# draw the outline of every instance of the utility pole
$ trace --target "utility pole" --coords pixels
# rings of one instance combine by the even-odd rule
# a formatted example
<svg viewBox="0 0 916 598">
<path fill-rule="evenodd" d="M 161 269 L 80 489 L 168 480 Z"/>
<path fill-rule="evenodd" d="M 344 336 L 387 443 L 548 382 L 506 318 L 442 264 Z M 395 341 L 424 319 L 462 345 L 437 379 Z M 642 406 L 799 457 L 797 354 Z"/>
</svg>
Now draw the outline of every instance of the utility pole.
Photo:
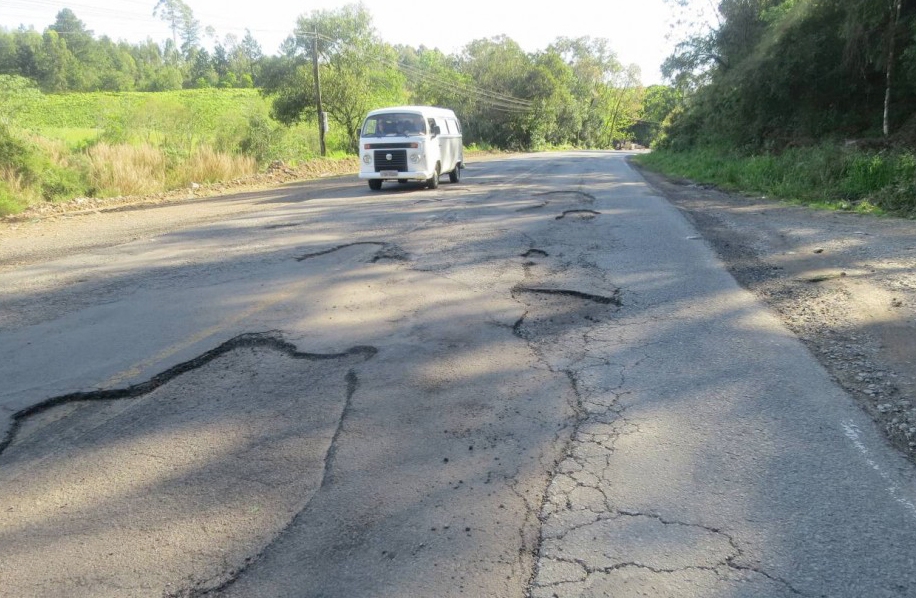
<svg viewBox="0 0 916 598">
<path fill-rule="evenodd" d="M 326 120 L 323 110 L 320 81 L 318 62 L 318 32 L 316 27 L 313 37 L 313 42 L 312 46 L 313 54 L 313 70 L 316 89 L 316 98 L 320 145 L 320 150 L 321 156 L 326 156 L 325 131 L 325 126 Z"/>
</svg>

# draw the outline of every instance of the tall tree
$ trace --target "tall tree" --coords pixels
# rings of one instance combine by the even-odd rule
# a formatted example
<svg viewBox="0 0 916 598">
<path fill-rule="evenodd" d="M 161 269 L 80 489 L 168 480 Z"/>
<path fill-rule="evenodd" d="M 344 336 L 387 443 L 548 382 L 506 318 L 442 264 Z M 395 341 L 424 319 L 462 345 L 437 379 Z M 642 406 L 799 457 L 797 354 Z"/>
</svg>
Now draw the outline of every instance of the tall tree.
<svg viewBox="0 0 916 598">
<path fill-rule="evenodd" d="M 180 48 L 185 55 L 189 57 L 191 49 L 197 46 L 200 40 L 200 22 L 196 19 L 190 6 L 181 0 L 158 0 L 153 10 L 153 15 L 159 17 L 168 24 L 172 34 L 172 41 L 175 47 Z"/>
<path fill-rule="evenodd" d="M 901 17 L 902 7 L 902 0 L 890 0 L 889 6 L 888 45 L 886 67 L 886 81 L 884 102 L 883 123 L 882 128 L 884 136 L 887 137 L 890 131 L 890 112 L 891 96 L 895 61 L 896 41 Z"/>
</svg>

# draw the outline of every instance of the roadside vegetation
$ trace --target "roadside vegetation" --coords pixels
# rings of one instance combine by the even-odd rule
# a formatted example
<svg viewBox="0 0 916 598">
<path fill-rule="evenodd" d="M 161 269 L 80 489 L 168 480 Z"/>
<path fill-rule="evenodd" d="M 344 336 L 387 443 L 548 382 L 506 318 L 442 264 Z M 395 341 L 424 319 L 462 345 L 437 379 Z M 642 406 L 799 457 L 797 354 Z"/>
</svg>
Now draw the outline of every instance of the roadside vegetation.
<svg viewBox="0 0 916 598">
<path fill-rule="evenodd" d="M 652 155 L 639 157 L 642 164 L 669 174 L 722 187 L 849 210 L 916 216 L 916 5 L 898 0 L 851 0 L 844 2 L 819 2 L 812 0 L 721 0 L 713 27 L 698 28 L 667 60 L 662 70 L 675 85 L 679 104 L 667 117 L 663 133 L 657 138 Z M 689 12 L 700 4 L 683 0 L 670 0 Z"/>
<path fill-rule="evenodd" d="M 173 39 L 134 45 L 93 35 L 71 9 L 60 10 L 55 21 L 42 32 L 32 29 L 0 30 L 0 159 L 0 215 L 18 212 L 37 202 L 149 193 L 209 182 L 245 177 L 280 161 L 289 166 L 304 163 L 320 155 L 313 58 L 318 58 L 324 112 L 328 115 L 327 152 L 331 157 L 352 155 L 356 150 L 358 126 L 369 109 L 398 104 L 436 104 L 454 109 L 463 123 L 465 143 L 472 150 L 528 150 L 649 146 L 659 133 L 661 120 L 676 105 L 676 91 L 666 86 L 642 86 L 637 68 L 620 64 L 607 39 L 560 38 L 541 51 L 528 53 L 507 36 L 474 40 L 453 56 L 435 49 L 392 46 L 378 36 L 369 13 L 360 3 L 301 16 L 277 55 L 265 55 L 250 32 L 240 40 L 230 35 L 206 50 L 201 41 L 203 26 L 182 0 L 160 0 L 150 7 L 171 26 Z"/>
<path fill-rule="evenodd" d="M 723 152 L 718 148 L 703 147 L 685 151 L 659 150 L 636 158 L 639 163 L 669 176 L 712 185 L 724 190 L 758 194 L 825 208 L 876 214 L 916 215 L 916 154 L 906 149 L 887 151 L 864 151 L 835 144 L 826 143 L 818 146 L 785 149 L 777 153 L 769 152 L 744 154 Z"/>
</svg>

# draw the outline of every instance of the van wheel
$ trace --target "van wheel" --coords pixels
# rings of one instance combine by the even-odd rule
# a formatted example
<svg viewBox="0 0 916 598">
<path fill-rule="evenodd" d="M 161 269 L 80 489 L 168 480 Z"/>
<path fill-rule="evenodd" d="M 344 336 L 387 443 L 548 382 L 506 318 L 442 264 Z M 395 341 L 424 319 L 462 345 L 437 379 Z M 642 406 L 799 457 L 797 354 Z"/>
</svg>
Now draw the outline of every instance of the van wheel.
<svg viewBox="0 0 916 598">
<path fill-rule="evenodd" d="M 461 174 L 460 175 L 461 166 L 460 162 L 456 164 L 455 168 L 449 174 L 449 178 L 451 183 L 456 183 L 460 182 Z"/>
<path fill-rule="evenodd" d="M 368 181 L 368 185 L 371 190 L 375 190 L 376 191 L 381 189 L 383 180 L 379 179 L 369 179 Z"/>
<path fill-rule="evenodd" d="M 439 166 L 438 163 L 432 176 L 426 181 L 428 188 L 433 189 L 438 188 L 439 184 Z"/>
</svg>

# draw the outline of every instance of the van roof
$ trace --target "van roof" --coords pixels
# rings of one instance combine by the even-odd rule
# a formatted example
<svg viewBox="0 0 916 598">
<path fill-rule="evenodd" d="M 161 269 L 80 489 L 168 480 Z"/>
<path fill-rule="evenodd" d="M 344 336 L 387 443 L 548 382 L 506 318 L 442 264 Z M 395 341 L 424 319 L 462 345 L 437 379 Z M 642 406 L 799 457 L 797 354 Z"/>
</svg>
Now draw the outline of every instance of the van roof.
<svg viewBox="0 0 916 598">
<path fill-rule="evenodd" d="M 455 117 L 453 110 L 434 106 L 405 105 L 407 106 L 396 106 L 383 108 L 370 111 L 368 116 L 396 112 L 411 112 L 427 116 L 448 116 Z"/>
</svg>

